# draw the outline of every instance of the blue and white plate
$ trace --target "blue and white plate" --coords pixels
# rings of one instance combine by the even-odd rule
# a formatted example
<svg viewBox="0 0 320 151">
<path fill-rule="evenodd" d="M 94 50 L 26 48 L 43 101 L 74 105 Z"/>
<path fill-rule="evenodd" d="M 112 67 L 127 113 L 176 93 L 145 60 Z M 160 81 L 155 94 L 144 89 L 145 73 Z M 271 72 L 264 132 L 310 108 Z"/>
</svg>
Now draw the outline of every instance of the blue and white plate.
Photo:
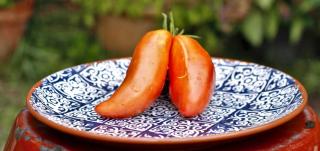
<svg viewBox="0 0 320 151">
<path fill-rule="evenodd" d="M 184 118 L 180 116 L 177 110 L 172 104 L 169 97 L 165 92 L 155 101 L 153 105 L 142 114 L 132 118 L 122 119 L 112 119 L 101 117 L 94 111 L 94 107 L 101 102 L 109 98 L 120 85 L 125 77 L 127 68 L 130 62 L 130 58 L 125 58 L 80 65 L 62 70 L 56 73 L 50 75 L 39 82 L 31 89 L 27 98 L 27 106 L 30 112 L 39 120 L 54 128 L 64 132 L 91 139 L 118 142 L 141 143 L 183 143 L 211 141 L 218 141 L 246 136 L 270 129 L 286 122 L 300 113 L 303 109 L 307 101 L 307 95 L 302 85 L 292 77 L 282 72 L 272 68 L 256 64 L 234 60 L 215 58 L 212 59 L 216 70 L 216 85 L 215 91 L 207 108 L 201 115 L 193 118 Z"/>
</svg>

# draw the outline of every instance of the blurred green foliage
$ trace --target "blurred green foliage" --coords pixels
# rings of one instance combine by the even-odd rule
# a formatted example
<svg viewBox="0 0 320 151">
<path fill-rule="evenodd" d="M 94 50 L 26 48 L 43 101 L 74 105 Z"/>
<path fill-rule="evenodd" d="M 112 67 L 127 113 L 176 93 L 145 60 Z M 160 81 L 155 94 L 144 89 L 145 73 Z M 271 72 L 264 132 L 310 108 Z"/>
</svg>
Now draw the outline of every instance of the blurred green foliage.
<svg viewBox="0 0 320 151">
<path fill-rule="evenodd" d="M 35 81 L 50 73 L 69 66 L 105 58 L 106 54 L 95 39 L 93 33 L 86 27 L 82 24 L 81 15 L 77 14 L 80 12 L 77 9 L 69 8 L 71 4 L 69 4 L 64 1 L 50 0 L 46 1 L 38 1 L 36 4 L 33 17 L 29 22 L 25 37 L 20 43 L 18 48 L 11 59 L 10 66 L 7 70 L 10 78 L 18 82 L 20 78 L 29 81 Z"/>
<path fill-rule="evenodd" d="M 0 8 L 5 8 L 13 5 L 14 3 L 14 1 L 12 0 L 0 0 Z"/>
<path fill-rule="evenodd" d="M 158 14 L 157 15 L 161 13 L 163 5 L 163 0 L 139 0 L 132 2 L 134 1 L 128 0 L 96 0 L 92 1 L 84 0 L 71 0 L 76 4 L 78 4 L 81 8 L 81 17 L 83 20 L 84 24 L 90 27 L 90 26 L 94 25 L 95 21 L 95 17 L 98 15 L 106 14 L 119 15 L 124 15 L 135 18 L 141 17 L 142 15 L 146 14 L 147 11 L 153 11 L 148 13 Z"/>
<path fill-rule="evenodd" d="M 320 54 L 317 47 L 317 42 L 320 36 L 320 0 L 213 0 L 138 0 L 134 1 L 128 0 L 48 0 L 44 1 L 38 0 L 35 4 L 34 14 L 28 25 L 25 36 L 16 52 L 13 56 L 7 69 L 6 76 L 17 81 L 21 79 L 34 82 L 46 75 L 63 68 L 82 63 L 108 58 L 112 52 L 103 49 L 97 40 L 95 34 L 95 28 L 100 15 L 114 15 L 132 19 L 147 18 L 154 20 L 161 27 L 161 12 L 173 12 L 177 26 L 185 29 L 186 33 L 201 36 L 200 42 L 213 56 L 228 57 L 257 62 L 284 70 L 301 80 L 310 91 L 320 93 L 320 89 L 316 89 L 317 81 L 320 81 L 319 64 Z"/>
<path fill-rule="evenodd" d="M 320 93 L 320 90 L 314 85 L 319 85 L 320 77 L 319 71 L 315 71 L 320 67 L 318 63 L 320 56 L 317 49 L 317 40 L 320 36 L 320 0 L 237 0 L 158 0 L 154 1 L 150 0 L 140 0 L 133 2 L 129 0 L 103 0 L 97 1 L 71 0 L 81 8 L 81 19 L 84 24 L 89 27 L 95 24 L 97 16 L 105 14 L 123 16 L 129 18 L 134 18 L 153 17 L 161 26 L 160 12 L 166 12 L 173 11 L 175 20 L 178 27 L 184 28 L 188 34 L 194 34 L 203 37 L 199 40 L 207 50 L 214 56 L 229 57 L 243 59 L 260 63 L 275 67 L 285 71 L 303 81 L 310 91 Z M 314 40 L 308 41 L 304 39 L 312 39 Z M 308 66 L 300 69 L 301 66 Z"/>
</svg>

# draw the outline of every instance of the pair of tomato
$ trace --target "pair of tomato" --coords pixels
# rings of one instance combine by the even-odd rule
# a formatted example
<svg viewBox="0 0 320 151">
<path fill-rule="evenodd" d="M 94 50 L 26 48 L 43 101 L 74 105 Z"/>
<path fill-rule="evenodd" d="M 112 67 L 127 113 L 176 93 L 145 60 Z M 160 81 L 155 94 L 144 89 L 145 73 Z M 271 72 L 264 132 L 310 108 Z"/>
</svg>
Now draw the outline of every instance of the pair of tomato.
<svg viewBox="0 0 320 151">
<path fill-rule="evenodd" d="M 95 107 L 95 111 L 99 114 L 105 117 L 116 118 L 125 118 L 134 116 L 140 114 L 152 104 L 160 94 L 164 86 L 167 74 L 169 74 L 169 91 L 172 102 L 178 109 L 181 115 L 185 117 L 191 117 L 200 114 L 208 104 L 214 89 L 215 77 L 215 69 L 210 56 L 202 46 L 194 39 L 188 36 L 182 35 L 173 36 L 172 34 L 166 30 L 155 30 L 145 34 L 136 47 L 130 64 L 128 68 L 126 76 L 122 84 L 108 100 L 101 103 Z"/>
</svg>

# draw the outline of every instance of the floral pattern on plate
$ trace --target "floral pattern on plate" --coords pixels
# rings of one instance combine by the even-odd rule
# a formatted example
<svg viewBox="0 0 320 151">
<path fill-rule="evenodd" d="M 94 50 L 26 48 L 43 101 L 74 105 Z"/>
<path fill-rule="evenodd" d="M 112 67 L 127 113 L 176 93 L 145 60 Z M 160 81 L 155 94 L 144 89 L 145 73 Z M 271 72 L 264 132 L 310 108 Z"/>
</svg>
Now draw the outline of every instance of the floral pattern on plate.
<svg viewBox="0 0 320 151">
<path fill-rule="evenodd" d="M 28 99 L 33 109 L 41 116 L 60 126 L 95 134 L 119 137 L 136 138 L 181 138 L 216 135 L 246 130 L 264 125 L 282 118 L 286 116 L 303 104 L 302 92 L 299 89 L 293 78 L 282 72 L 269 67 L 262 66 L 257 64 L 223 59 L 213 58 L 216 70 L 216 89 L 210 101 L 209 105 L 203 113 L 193 118 L 183 118 L 172 104 L 166 90 L 164 90 L 161 96 L 155 101 L 151 107 L 141 114 L 135 117 L 123 119 L 110 119 L 99 116 L 93 109 L 96 105 L 110 97 L 113 93 L 121 84 L 126 74 L 130 59 L 126 58 L 122 59 L 109 60 L 76 66 L 62 70 L 43 79 L 41 84 L 35 88 Z"/>
</svg>

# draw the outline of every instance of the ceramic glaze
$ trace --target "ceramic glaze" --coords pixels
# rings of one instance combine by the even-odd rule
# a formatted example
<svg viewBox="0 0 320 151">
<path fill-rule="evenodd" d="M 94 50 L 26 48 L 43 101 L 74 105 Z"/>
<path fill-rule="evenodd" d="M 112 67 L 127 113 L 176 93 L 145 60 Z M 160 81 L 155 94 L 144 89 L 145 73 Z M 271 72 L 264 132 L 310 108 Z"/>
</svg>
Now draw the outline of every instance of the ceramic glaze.
<svg viewBox="0 0 320 151">
<path fill-rule="evenodd" d="M 158 139 L 175 138 L 188 138 L 206 136 L 212 136 L 249 130 L 253 128 L 262 127 L 268 124 L 284 118 L 302 106 L 306 100 L 294 79 L 288 75 L 282 72 L 272 68 L 256 64 L 232 60 L 212 58 L 216 71 L 216 88 L 208 106 L 203 113 L 198 116 L 191 118 L 183 118 L 178 112 L 171 102 L 167 93 L 163 92 L 161 96 L 157 99 L 151 107 L 141 114 L 132 118 L 122 119 L 112 119 L 101 117 L 94 111 L 94 107 L 101 102 L 109 98 L 120 85 L 125 77 L 126 71 L 130 61 L 129 57 L 124 59 L 109 60 L 76 66 L 62 70 L 47 77 L 30 92 L 27 103 L 35 113 L 56 125 L 95 135 L 99 135 L 132 138 L 154 138 Z"/>
</svg>

